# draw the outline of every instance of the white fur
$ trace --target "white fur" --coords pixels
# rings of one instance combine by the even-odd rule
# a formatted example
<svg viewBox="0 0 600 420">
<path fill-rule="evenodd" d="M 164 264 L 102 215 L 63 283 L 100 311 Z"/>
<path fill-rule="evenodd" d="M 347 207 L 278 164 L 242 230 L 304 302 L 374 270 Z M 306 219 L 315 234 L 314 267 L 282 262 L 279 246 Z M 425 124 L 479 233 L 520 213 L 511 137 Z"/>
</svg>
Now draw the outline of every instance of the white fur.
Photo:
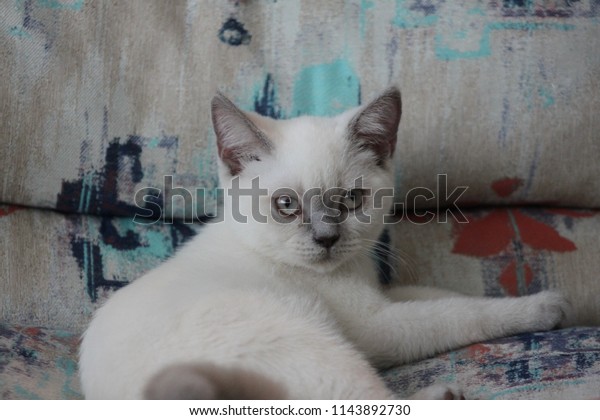
<svg viewBox="0 0 600 420">
<path fill-rule="evenodd" d="M 363 204 L 374 222 L 362 225 L 351 215 L 346 222 L 339 242 L 331 248 L 331 259 L 322 259 L 323 250 L 313 242 L 309 233 L 296 222 L 285 225 L 274 223 L 269 209 L 270 197 L 261 199 L 261 212 L 268 217 L 269 223 L 237 223 L 228 216 L 224 223 L 209 224 L 173 257 L 117 293 L 97 312 L 82 340 L 80 362 L 81 382 L 86 398 L 99 399 L 141 398 L 150 378 L 164 367 L 184 363 L 203 363 L 255 372 L 281 385 L 290 399 L 383 399 L 394 398 L 374 369 L 415 360 L 467 344 L 514 333 L 552 328 L 559 322 L 565 303 L 560 295 L 548 292 L 529 297 L 501 299 L 443 297 L 441 291 L 411 287 L 405 296 L 399 288 L 388 294 L 379 284 L 369 249 L 382 230 L 383 209 L 373 209 L 371 200 Z M 258 161 L 245 162 L 240 178 L 242 187 L 249 187 L 253 178 L 259 175 L 262 187 L 272 190 L 284 186 L 301 192 L 311 187 L 351 187 L 355 177 L 362 176 L 366 187 L 374 189 L 393 186 L 391 169 L 370 164 L 368 153 L 360 155 L 348 143 L 346 130 L 356 110 L 331 118 L 304 117 L 286 121 L 275 121 L 251 114 L 246 114 L 274 145 L 273 150 Z M 415 397 L 439 398 L 460 395 L 451 388 L 436 388 Z M 223 187 L 232 185 L 226 169 L 220 168 Z M 241 201 L 241 212 L 250 215 L 250 199 Z"/>
</svg>

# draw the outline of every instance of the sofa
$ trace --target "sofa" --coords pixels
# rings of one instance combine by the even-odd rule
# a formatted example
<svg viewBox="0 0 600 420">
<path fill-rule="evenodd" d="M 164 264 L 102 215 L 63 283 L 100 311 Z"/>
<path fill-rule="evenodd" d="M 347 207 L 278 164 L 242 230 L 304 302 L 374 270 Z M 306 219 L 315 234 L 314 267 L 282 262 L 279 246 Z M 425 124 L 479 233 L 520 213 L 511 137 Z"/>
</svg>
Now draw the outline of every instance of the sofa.
<svg viewBox="0 0 600 420">
<path fill-rule="evenodd" d="M 563 291 L 573 308 L 559 329 L 492 340 L 380 372 L 400 399 L 432 383 L 456 383 L 470 399 L 600 399 L 600 81 L 600 0 L 561 1 L 513 0 L 279 1 L 275 0 L 199 1 L 20 0 L 0 4 L 0 375 L 1 399 L 82 399 L 77 373 L 78 341 L 93 313 L 112 294 L 170 256 L 185 240 L 199 233 L 218 205 L 214 134 L 211 129 L 209 103 L 216 91 L 222 91 L 244 109 L 279 119 L 305 114 L 328 116 L 361 104 L 392 84 L 402 88 L 403 113 L 395 156 L 397 173 L 396 217 L 380 240 L 378 261 L 382 283 L 431 285 L 471 295 L 519 296 L 550 288 Z M 150 205 L 161 209 L 161 217 L 150 221 L 143 217 Z"/>
</svg>

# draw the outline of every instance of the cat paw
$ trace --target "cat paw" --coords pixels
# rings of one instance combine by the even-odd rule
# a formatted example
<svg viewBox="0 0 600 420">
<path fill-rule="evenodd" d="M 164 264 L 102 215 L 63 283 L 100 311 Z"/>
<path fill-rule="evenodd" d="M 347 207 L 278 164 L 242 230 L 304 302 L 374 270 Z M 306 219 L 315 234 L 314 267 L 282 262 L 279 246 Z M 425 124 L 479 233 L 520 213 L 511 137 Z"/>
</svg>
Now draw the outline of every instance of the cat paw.
<svg viewBox="0 0 600 420">
<path fill-rule="evenodd" d="M 552 329 L 561 325 L 564 321 L 568 319 L 571 311 L 571 306 L 562 293 L 554 291 L 544 291 L 534 295 L 525 298 L 529 300 L 526 302 L 527 314 L 532 325 L 533 330 L 544 331 Z"/>
<path fill-rule="evenodd" d="M 450 385 L 440 384 L 436 384 L 423 389 L 414 394 L 409 398 L 419 400 L 465 400 L 464 394 L 460 388 Z"/>
</svg>

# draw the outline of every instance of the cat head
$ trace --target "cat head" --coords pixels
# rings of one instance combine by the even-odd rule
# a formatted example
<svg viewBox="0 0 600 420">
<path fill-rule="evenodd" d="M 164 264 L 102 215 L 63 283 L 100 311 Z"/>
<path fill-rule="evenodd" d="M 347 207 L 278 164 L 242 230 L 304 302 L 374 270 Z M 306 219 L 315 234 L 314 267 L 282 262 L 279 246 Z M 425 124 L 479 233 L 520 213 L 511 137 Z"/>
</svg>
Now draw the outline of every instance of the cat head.
<svg viewBox="0 0 600 420">
<path fill-rule="evenodd" d="M 241 110 L 225 97 L 219 94 L 212 100 L 212 120 L 217 139 L 221 185 L 225 190 L 225 220 L 239 240 L 275 262 L 309 268 L 321 272 L 330 271 L 361 253 L 369 253 L 383 229 L 383 218 L 390 210 L 393 200 L 393 156 L 401 113 L 400 92 L 393 87 L 366 105 L 353 109 L 331 118 L 305 116 L 286 120 L 276 120 Z"/>
</svg>

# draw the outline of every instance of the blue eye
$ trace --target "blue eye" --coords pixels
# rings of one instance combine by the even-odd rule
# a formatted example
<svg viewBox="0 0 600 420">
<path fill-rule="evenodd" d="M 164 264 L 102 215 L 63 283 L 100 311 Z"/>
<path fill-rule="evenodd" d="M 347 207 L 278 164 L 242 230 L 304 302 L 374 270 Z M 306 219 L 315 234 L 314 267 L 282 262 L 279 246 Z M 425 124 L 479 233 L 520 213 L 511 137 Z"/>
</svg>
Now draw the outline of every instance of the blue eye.
<svg viewBox="0 0 600 420">
<path fill-rule="evenodd" d="M 285 216 L 290 216 L 299 214 L 300 210 L 300 206 L 298 200 L 292 196 L 286 195 L 280 195 L 274 199 L 275 205 L 280 215 Z"/>
<path fill-rule="evenodd" d="M 354 210 L 362 206 L 363 202 L 364 192 L 362 189 L 351 189 L 346 192 L 343 198 L 344 198 L 344 204 L 348 210 Z"/>
</svg>

